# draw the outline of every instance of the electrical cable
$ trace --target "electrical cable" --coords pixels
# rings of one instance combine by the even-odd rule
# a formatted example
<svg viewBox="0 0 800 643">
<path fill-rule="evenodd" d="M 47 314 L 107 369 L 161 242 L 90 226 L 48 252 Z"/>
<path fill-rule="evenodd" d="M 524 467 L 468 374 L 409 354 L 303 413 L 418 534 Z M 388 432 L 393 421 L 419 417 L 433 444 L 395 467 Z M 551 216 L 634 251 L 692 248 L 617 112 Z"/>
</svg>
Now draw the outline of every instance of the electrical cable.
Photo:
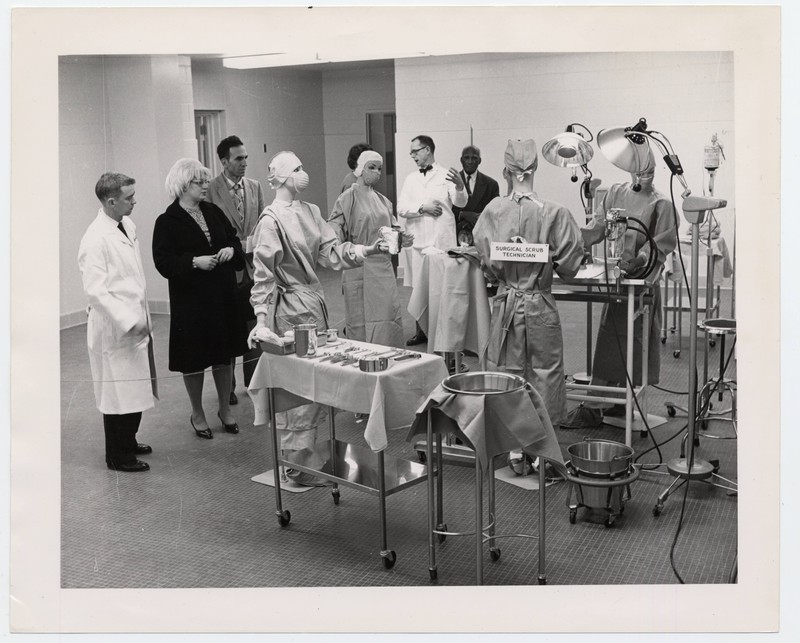
<svg viewBox="0 0 800 643">
<path fill-rule="evenodd" d="M 670 562 L 673 572 L 681 584 L 685 584 L 676 567 L 674 560 L 674 555 L 680 533 L 682 529 L 691 478 L 691 473 L 694 462 L 694 457 L 695 451 L 693 443 L 690 447 L 691 459 L 687 459 L 687 474 L 679 519 L 674 538 L 670 550 Z M 695 422 L 695 428 L 697 423 L 698 418 L 703 416 L 710 405 L 713 394 L 720 385 L 732 357 L 736 342 L 735 338 L 723 367 L 721 378 L 715 381 L 711 391 L 707 396 L 700 412 L 696 413 Z M 691 437 L 696 438 L 696 433 Z"/>
</svg>

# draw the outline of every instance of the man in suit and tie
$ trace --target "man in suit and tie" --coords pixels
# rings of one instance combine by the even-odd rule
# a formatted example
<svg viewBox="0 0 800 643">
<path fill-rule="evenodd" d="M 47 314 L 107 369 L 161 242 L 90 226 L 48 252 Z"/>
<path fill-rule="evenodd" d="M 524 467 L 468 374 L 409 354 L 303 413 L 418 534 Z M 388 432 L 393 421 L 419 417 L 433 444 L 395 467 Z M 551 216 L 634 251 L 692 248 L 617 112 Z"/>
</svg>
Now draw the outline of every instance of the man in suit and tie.
<svg viewBox="0 0 800 643">
<path fill-rule="evenodd" d="M 472 230 L 483 210 L 490 201 L 499 196 L 499 186 L 495 180 L 478 171 L 478 167 L 481 162 L 481 154 L 479 148 L 471 145 L 464 148 L 460 159 L 463 168 L 460 174 L 468 194 L 468 203 L 462 208 L 454 207 L 453 211 L 456 217 L 458 243 L 465 242 L 472 246 Z"/>
<path fill-rule="evenodd" d="M 233 226 L 245 252 L 246 258 L 246 265 L 244 270 L 237 273 L 240 307 L 248 321 L 248 330 L 254 327 L 256 319 L 249 301 L 251 288 L 253 283 L 253 258 L 250 240 L 265 204 L 262 189 L 258 181 L 245 177 L 248 155 L 242 140 L 235 134 L 222 140 L 217 147 L 217 153 L 223 167 L 222 173 L 212 180 L 207 190 L 207 200 L 218 206 L 225 214 Z M 244 385 L 248 386 L 260 355 L 260 349 L 253 349 L 243 355 Z M 230 398 L 230 404 L 239 403 L 235 393 L 236 381 L 234 369 Z M 231 365 L 235 367 L 235 357 Z"/>
</svg>

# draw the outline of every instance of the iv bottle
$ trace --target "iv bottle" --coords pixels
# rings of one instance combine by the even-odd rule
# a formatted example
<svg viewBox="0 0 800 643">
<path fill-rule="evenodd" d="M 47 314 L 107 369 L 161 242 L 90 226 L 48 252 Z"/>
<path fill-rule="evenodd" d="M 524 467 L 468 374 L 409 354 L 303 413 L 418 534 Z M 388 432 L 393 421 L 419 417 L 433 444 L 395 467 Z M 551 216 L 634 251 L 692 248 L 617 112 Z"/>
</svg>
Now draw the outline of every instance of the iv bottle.
<svg viewBox="0 0 800 643">
<path fill-rule="evenodd" d="M 710 171 L 718 169 L 720 165 L 721 146 L 717 143 L 717 136 L 715 133 L 712 137 L 711 144 L 704 146 L 704 169 Z"/>
</svg>

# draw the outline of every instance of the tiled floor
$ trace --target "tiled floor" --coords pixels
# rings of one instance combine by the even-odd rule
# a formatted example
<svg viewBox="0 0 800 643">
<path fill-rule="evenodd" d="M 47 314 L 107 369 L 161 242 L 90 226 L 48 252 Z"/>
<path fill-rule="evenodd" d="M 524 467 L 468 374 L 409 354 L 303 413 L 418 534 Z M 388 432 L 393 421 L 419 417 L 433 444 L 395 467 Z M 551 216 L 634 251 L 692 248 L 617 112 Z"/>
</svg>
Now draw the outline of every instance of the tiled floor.
<svg viewBox="0 0 800 643">
<path fill-rule="evenodd" d="M 403 586 L 428 584 L 426 485 L 416 486 L 387 498 L 389 544 L 398 554 L 397 565 L 386 571 L 380 559 L 378 502 L 376 497 L 342 487 L 340 506 L 333 504 L 329 489 L 317 489 L 301 494 L 284 494 L 284 504 L 292 513 L 291 525 L 281 529 L 275 516 L 274 490 L 249 479 L 271 468 L 267 430 L 252 425 L 252 406 L 241 386 L 235 414 L 242 430 L 238 436 L 216 431 L 213 442 L 196 438 L 188 423 L 189 407 L 182 380 L 167 370 L 168 317 L 155 316 L 155 336 L 161 398 L 155 409 L 145 413 L 139 438 L 152 445 L 151 471 L 141 474 L 114 473 L 104 466 L 101 416 L 95 408 L 82 325 L 62 332 L 62 587 L 73 588 L 348 586 Z M 580 510 L 576 524 L 570 524 L 566 482 L 550 486 L 547 493 L 546 568 L 548 584 L 666 584 L 678 582 L 670 564 L 670 552 L 682 511 L 683 490 L 670 498 L 658 519 L 651 514 L 658 495 L 671 478 L 646 471 L 631 487 L 633 497 L 614 527 L 608 529 L 587 509 Z M 694 482 L 689 487 L 682 528 L 673 559 L 680 574 L 687 583 L 727 583 L 737 547 L 737 499 L 725 491 Z M 498 541 L 503 554 L 497 562 L 483 559 L 486 585 L 536 584 L 538 564 L 537 540 L 512 538 Z M 537 533 L 538 495 L 505 483 L 497 482 L 498 533 Z M 469 468 L 448 464 L 445 479 L 446 522 L 451 530 L 469 530 L 473 512 L 473 471 Z M 438 550 L 439 585 L 468 585 L 474 583 L 474 539 L 450 537 Z M 565 339 L 567 372 L 583 371 L 585 304 L 560 304 Z M 662 347 L 661 387 L 677 391 L 686 389 L 688 348 L 685 337 L 682 357 L 673 358 L 674 336 Z M 701 455 L 720 459 L 720 473 L 736 481 L 736 441 L 701 440 Z M 562 451 L 585 436 L 623 441 L 623 430 L 607 427 L 593 431 L 557 431 Z M 342 326 L 343 315 L 338 274 L 322 273 L 331 315 Z M 342 438 L 362 444 L 361 427 L 349 412 L 337 415 L 337 432 Z M 674 400 L 685 406 L 686 396 L 650 389 L 650 411 L 664 415 L 664 401 Z M 414 459 L 415 453 L 402 430 L 391 435 L 388 453 Z M 651 432 L 660 443 L 680 431 L 686 419 L 674 418 Z M 661 447 L 662 462 L 677 456 L 679 437 Z M 652 446 L 651 438 L 634 433 L 633 446 L 639 455 Z M 215 417 L 213 385 L 207 376 L 206 407 L 208 418 Z M 709 350 L 712 373 L 718 361 L 719 345 Z M 658 463 L 656 451 L 646 454 L 641 461 Z M 406 336 L 413 334 L 413 322 L 405 315 Z M 476 368 L 476 358 L 467 356 L 467 364 Z M 713 432 L 730 430 L 723 424 Z"/>
</svg>

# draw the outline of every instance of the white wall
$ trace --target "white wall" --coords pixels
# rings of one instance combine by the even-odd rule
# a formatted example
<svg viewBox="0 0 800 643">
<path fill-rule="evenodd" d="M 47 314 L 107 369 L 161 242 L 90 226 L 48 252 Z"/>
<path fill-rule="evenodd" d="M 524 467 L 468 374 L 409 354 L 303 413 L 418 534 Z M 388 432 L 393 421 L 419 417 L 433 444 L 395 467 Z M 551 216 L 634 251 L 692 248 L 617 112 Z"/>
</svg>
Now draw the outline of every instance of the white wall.
<svg viewBox="0 0 800 643">
<path fill-rule="evenodd" d="M 349 69 L 326 71 L 322 72 L 323 92 L 323 108 L 327 185 L 327 212 L 330 212 L 339 193 L 342 180 L 349 171 L 346 161 L 349 150 L 354 144 L 367 141 L 366 114 L 395 111 L 394 62 L 377 65 L 371 65 L 362 69 Z"/>
<path fill-rule="evenodd" d="M 169 168 L 179 157 L 197 157 L 191 97 L 191 72 L 188 58 L 176 56 L 107 56 L 103 57 L 66 57 L 59 60 L 59 83 L 60 209 L 59 213 L 61 298 L 60 307 L 62 326 L 84 322 L 86 304 L 76 260 L 80 239 L 100 208 L 93 187 L 100 175 L 107 171 L 121 172 L 136 179 L 136 206 L 131 217 L 136 224 L 144 263 L 149 299 L 155 303 L 154 311 L 166 310 L 162 304 L 168 300 L 166 281 L 155 270 L 151 254 L 152 232 L 155 219 L 165 208 L 169 201 L 164 188 L 164 179 Z"/>
<path fill-rule="evenodd" d="M 267 202 L 271 201 L 274 194 L 266 180 L 269 159 L 280 150 L 292 150 L 298 155 L 311 178 L 311 183 L 303 198 L 319 205 L 324 210 L 326 189 L 325 180 L 325 149 L 322 104 L 322 82 L 320 72 L 306 69 L 279 69 L 236 70 L 224 68 L 220 59 L 193 60 L 194 101 L 195 109 L 224 110 L 224 136 L 236 134 L 244 141 L 249 156 L 247 176 L 261 182 Z"/>
<path fill-rule="evenodd" d="M 715 194 L 728 199 L 728 209 L 718 211 L 727 241 L 733 242 L 732 213 L 735 203 L 733 184 L 734 168 L 733 57 L 730 52 L 650 53 L 492 54 L 405 59 L 396 61 L 396 82 L 398 169 L 399 181 L 415 168 L 407 153 L 412 136 L 423 133 L 431 135 L 437 145 L 437 161 L 458 168 L 461 148 L 469 142 L 469 127 L 474 127 L 474 142 L 482 149 L 482 171 L 501 182 L 501 193 L 505 187 L 502 180 L 503 154 L 508 138 L 535 138 L 538 147 L 576 121 L 585 125 L 595 134 L 602 128 L 632 125 L 643 115 L 651 128 L 666 134 L 680 158 L 691 190 L 701 195 L 708 178 L 702 167 L 703 148 L 716 132 L 728 158 L 716 177 Z M 553 166 L 540 158 L 535 187 L 541 197 L 567 205 L 580 223 L 584 219 L 577 184 L 570 181 L 570 171 Z M 605 160 L 595 144 L 595 155 L 589 166 L 595 177 L 602 179 L 604 188 L 629 177 Z M 669 195 L 669 173 L 661 161 L 655 185 Z M 676 199 L 680 208 L 680 186 L 676 183 Z"/>
</svg>

